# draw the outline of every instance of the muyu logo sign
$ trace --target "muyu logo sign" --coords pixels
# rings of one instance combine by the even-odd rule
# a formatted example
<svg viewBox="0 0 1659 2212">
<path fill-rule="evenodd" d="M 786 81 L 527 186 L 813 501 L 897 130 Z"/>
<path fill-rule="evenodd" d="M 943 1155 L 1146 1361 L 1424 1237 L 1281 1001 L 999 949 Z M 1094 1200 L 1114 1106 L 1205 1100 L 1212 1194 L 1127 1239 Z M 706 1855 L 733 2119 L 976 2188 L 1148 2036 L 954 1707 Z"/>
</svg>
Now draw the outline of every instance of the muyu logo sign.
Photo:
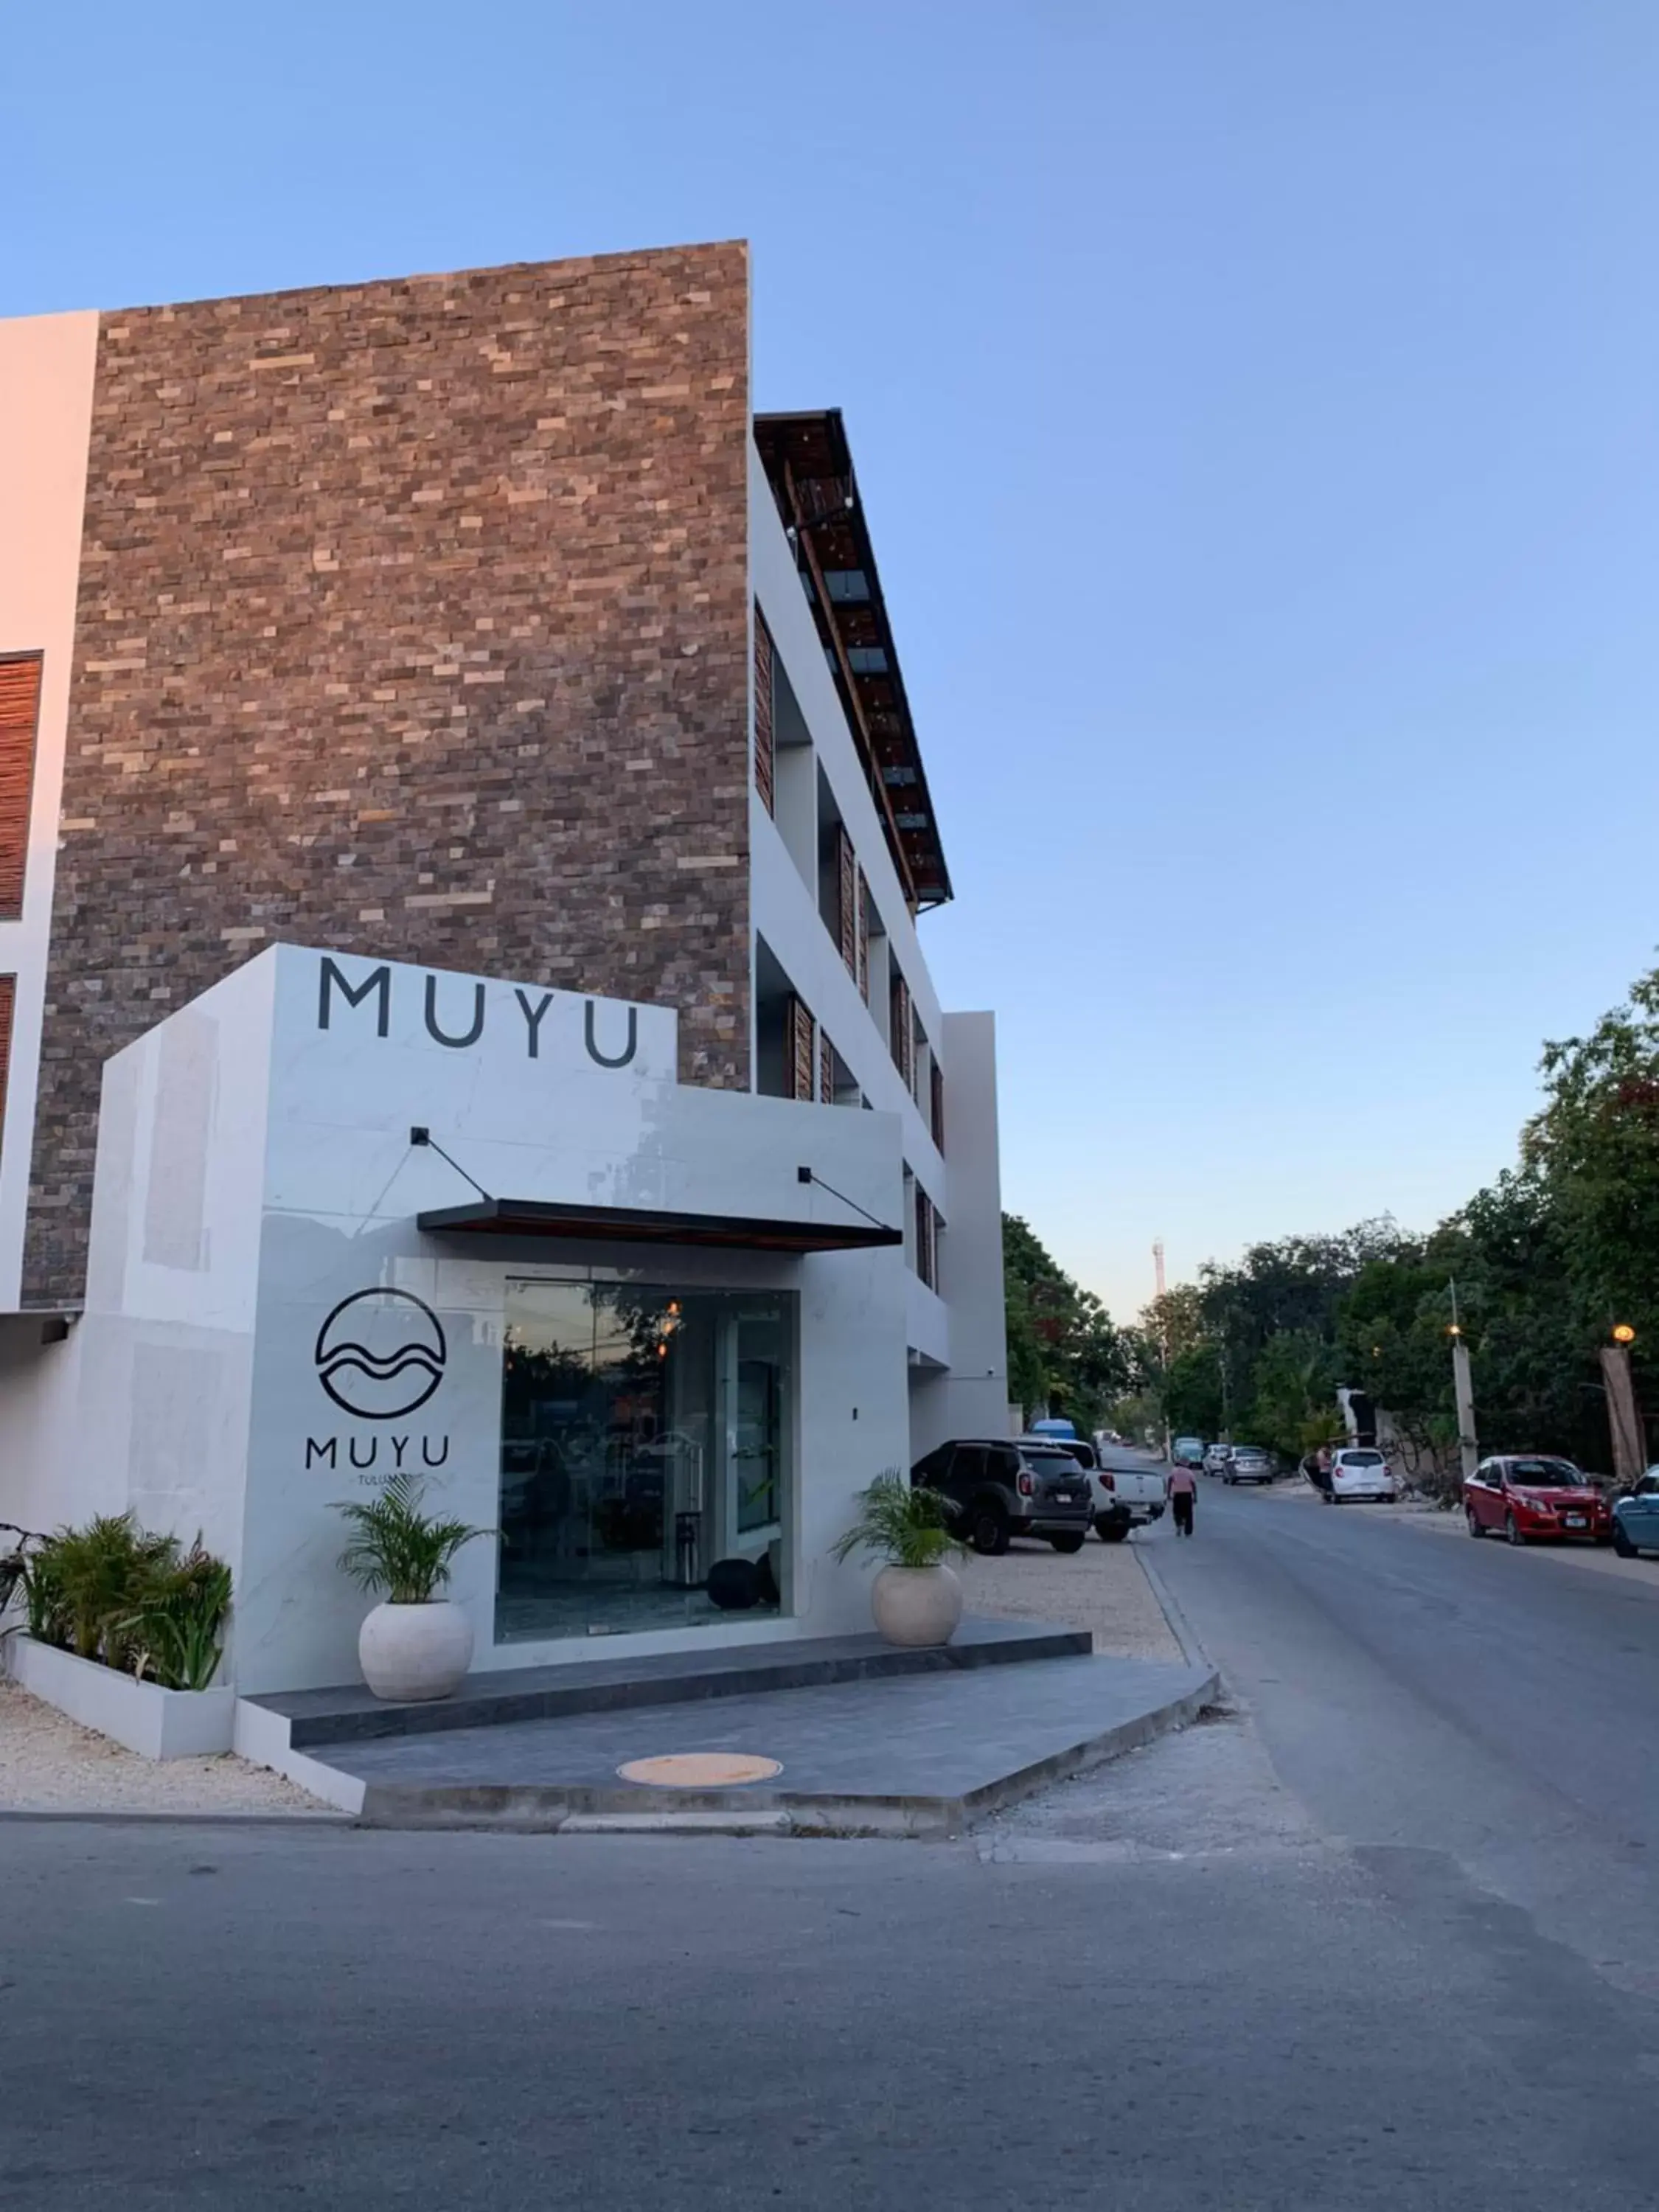
<svg viewBox="0 0 1659 2212">
<path fill-rule="evenodd" d="M 438 1316 L 417 1297 L 401 1289 L 374 1288 L 354 1293 L 336 1305 L 319 1329 L 314 1357 L 318 1380 L 328 1397 L 346 1413 L 370 1421 L 396 1420 L 415 1413 L 432 1398 L 443 1379 L 449 1352 Z"/>
</svg>

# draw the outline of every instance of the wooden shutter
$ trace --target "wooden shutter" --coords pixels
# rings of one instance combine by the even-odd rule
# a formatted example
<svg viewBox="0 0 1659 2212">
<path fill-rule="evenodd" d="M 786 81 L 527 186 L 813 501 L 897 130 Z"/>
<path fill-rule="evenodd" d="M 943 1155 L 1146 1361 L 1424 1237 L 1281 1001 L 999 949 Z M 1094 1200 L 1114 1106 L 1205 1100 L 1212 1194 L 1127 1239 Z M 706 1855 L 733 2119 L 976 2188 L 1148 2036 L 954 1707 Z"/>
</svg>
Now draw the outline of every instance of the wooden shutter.
<svg viewBox="0 0 1659 2212">
<path fill-rule="evenodd" d="M 755 776 L 757 789 L 769 811 L 775 814 L 775 677 L 774 647 L 768 630 L 757 606 L 754 620 L 754 668 Z"/>
<path fill-rule="evenodd" d="M 922 1281 L 930 1288 L 935 1287 L 934 1211 L 927 1194 L 918 1182 L 915 1191 L 915 1225 L 916 1272 Z"/>
<path fill-rule="evenodd" d="M 840 950 L 845 964 L 856 980 L 859 971 L 859 901 L 860 873 L 856 865 L 852 842 L 843 824 L 837 826 L 838 915 Z"/>
<path fill-rule="evenodd" d="M 910 996 L 904 977 L 896 970 L 892 975 L 890 1009 L 890 1048 L 892 1057 L 908 1087 L 914 1087 L 914 1045 Z"/>
<path fill-rule="evenodd" d="M 835 1069 L 836 1056 L 833 1047 L 827 1035 L 820 1028 L 819 1036 L 819 1074 L 818 1097 L 822 1103 L 835 1103 L 836 1082 Z"/>
<path fill-rule="evenodd" d="M 931 1068 L 931 1131 L 936 1145 L 942 1153 L 945 1146 L 945 1097 L 943 1071 L 936 1057 Z"/>
<path fill-rule="evenodd" d="M 854 971 L 855 978 L 866 1003 L 870 1000 L 869 930 L 867 884 L 860 869 L 856 873 L 855 910 L 856 948 Z"/>
<path fill-rule="evenodd" d="M 0 975 L 0 1140 L 3 1139 L 3 1127 L 8 1076 L 15 1011 L 16 979 L 15 975 Z"/>
<path fill-rule="evenodd" d="M 0 920 L 21 917 L 42 663 L 39 653 L 0 659 Z"/>
<path fill-rule="evenodd" d="M 795 1100 L 810 1102 L 813 1099 L 814 1060 L 814 1024 L 809 1011 L 800 998 L 792 995 L 789 1000 L 787 1042 L 789 1048 L 790 1097 Z"/>
</svg>

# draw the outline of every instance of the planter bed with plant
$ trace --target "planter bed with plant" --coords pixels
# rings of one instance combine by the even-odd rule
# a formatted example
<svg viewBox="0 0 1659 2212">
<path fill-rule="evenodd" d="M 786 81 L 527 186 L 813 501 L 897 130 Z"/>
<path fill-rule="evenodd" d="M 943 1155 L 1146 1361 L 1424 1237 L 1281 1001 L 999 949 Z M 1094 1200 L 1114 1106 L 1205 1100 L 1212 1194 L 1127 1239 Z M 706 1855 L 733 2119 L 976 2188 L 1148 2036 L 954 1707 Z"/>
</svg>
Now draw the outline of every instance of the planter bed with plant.
<svg viewBox="0 0 1659 2212">
<path fill-rule="evenodd" d="M 338 1565 L 366 1593 L 382 1598 L 364 1620 L 359 1634 L 359 1658 L 366 1683 L 374 1695 L 392 1704 L 441 1700 L 453 1694 L 468 1673 L 474 1647 L 473 1630 L 464 1609 L 445 1595 L 455 1557 L 467 1542 L 497 1533 L 422 1511 L 423 1481 L 400 1472 L 372 1499 L 337 1504 L 351 1533 Z"/>
<path fill-rule="evenodd" d="M 13 1530 L 16 1547 L 0 1559 L 0 1572 L 22 1606 L 22 1620 L 7 1635 L 11 1676 L 21 1687 L 76 1720 L 147 1758 L 161 1759 L 222 1753 L 232 1747 L 234 1690 L 214 1686 L 232 1597 L 231 1571 L 199 1545 L 142 1530 L 129 1515 L 100 1516 L 43 1538 Z"/>
<path fill-rule="evenodd" d="M 962 1586 L 948 1561 L 965 1554 L 966 1548 L 951 1530 L 951 1501 L 927 1486 L 912 1486 L 896 1468 L 879 1474 L 858 1497 L 859 1517 L 834 1547 L 834 1557 L 843 1562 L 863 1552 L 884 1562 L 871 1587 L 872 1612 L 877 1631 L 889 1644 L 913 1649 L 948 1644 L 961 1620 L 963 1602 Z"/>
</svg>

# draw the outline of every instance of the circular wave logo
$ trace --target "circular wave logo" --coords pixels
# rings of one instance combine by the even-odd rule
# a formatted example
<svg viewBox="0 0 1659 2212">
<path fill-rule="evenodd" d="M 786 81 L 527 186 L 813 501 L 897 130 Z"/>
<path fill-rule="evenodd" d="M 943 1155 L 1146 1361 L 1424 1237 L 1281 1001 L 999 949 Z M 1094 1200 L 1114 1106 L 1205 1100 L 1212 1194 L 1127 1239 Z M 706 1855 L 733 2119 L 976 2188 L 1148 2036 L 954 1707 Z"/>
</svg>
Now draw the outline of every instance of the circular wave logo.
<svg viewBox="0 0 1659 2212">
<path fill-rule="evenodd" d="M 398 1419 L 416 1411 L 430 1399 L 443 1378 L 447 1355 L 445 1334 L 435 1314 L 419 1297 L 401 1290 L 377 1288 L 355 1293 L 340 1302 L 327 1316 L 318 1335 L 314 1357 L 319 1381 L 330 1400 L 347 1413 L 370 1420 Z"/>
</svg>

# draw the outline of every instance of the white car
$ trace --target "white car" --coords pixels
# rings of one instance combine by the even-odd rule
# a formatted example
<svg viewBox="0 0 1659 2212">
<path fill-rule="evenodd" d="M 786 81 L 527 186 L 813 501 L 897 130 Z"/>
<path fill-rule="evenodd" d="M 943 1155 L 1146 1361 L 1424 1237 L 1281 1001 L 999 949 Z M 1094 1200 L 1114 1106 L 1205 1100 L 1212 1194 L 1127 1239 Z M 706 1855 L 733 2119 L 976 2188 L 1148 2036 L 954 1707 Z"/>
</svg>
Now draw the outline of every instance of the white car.
<svg viewBox="0 0 1659 2212">
<path fill-rule="evenodd" d="M 1218 1443 L 1210 1445 L 1204 1455 L 1203 1471 L 1209 1475 L 1224 1474 L 1232 1452 L 1231 1445 Z"/>
<path fill-rule="evenodd" d="M 1331 1455 L 1329 1502 L 1396 1502 L 1400 1486 L 1382 1451 L 1371 1447 L 1348 1447 L 1337 1449 Z"/>
</svg>

